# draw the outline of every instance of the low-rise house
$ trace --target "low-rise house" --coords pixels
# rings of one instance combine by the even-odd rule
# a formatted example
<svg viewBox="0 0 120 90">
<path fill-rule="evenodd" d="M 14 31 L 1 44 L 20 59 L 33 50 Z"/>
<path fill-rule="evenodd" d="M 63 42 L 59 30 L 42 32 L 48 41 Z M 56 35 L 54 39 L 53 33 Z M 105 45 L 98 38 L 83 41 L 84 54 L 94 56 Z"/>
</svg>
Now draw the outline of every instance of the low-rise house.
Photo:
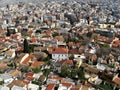
<svg viewBox="0 0 120 90">
<path fill-rule="evenodd" d="M 11 76 L 12 75 L 13 77 L 17 77 L 21 76 L 22 72 L 21 74 L 21 71 L 17 70 L 13 70 L 9 72 Z"/>
<path fill-rule="evenodd" d="M 0 60 L 6 59 L 4 58 L 6 57 L 5 53 L 0 53 Z"/>
<path fill-rule="evenodd" d="M 26 76 L 25 81 L 30 82 L 32 82 L 35 78 L 34 79 L 33 75 L 27 75 Z M 31 71 L 29 74 L 31 73 L 32 74 Z M 27 72 L 27 74 L 28 74 L 28 73 Z"/>
<path fill-rule="evenodd" d="M 115 87 L 114 88 L 116 88 L 116 86 L 119 86 L 120 84 L 120 77 L 118 77 L 118 74 L 114 76 L 112 81 L 115 83 Z M 114 89 L 114 90 L 115 90 L 115 89 Z"/>
<path fill-rule="evenodd" d="M 98 78 L 98 75 L 93 75 L 95 74 L 91 75 L 89 79 L 88 78 L 88 82 L 92 83 L 93 84 L 98 85 L 103 82 L 102 81 L 102 80 Z"/>
<path fill-rule="evenodd" d="M 60 85 L 59 86 L 58 90 L 68 90 L 67 87 Z"/>
<path fill-rule="evenodd" d="M 38 80 L 44 83 L 46 81 L 46 77 L 44 75 L 40 75 L 39 79 Z"/>
<path fill-rule="evenodd" d="M 45 65 L 45 62 L 41 61 L 34 61 L 31 65 L 32 68 L 43 67 L 41 66 Z"/>
<path fill-rule="evenodd" d="M 16 55 L 15 54 L 15 50 L 13 49 L 9 49 L 11 50 L 6 51 L 6 58 L 9 59 L 14 59 Z"/>
<path fill-rule="evenodd" d="M 8 73 L 5 73 L 0 75 L 0 79 L 2 82 L 3 80 L 5 84 L 7 84 L 11 83 L 14 79 L 11 77 L 13 76 Z"/>
<path fill-rule="evenodd" d="M 60 84 L 58 90 L 62 90 L 61 88 L 66 88 L 66 90 L 70 90 L 70 88 L 72 88 L 73 84 L 68 82 L 64 82 Z M 63 90 L 65 90 L 63 89 Z"/>
<path fill-rule="evenodd" d="M 9 69 L 9 66 L 8 68 L 7 63 L 0 63 L 0 71 L 7 71 L 5 70 Z"/>
<path fill-rule="evenodd" d="M 57 60 L 63 60 L 68 59 L 68 49 L 64 47 L 59 47 L 54 49 L 53 48 L 52 55 L 52 59 Z"/>
<path fill-rule="evenodd" d="M 117 40 L 112 43 L 112 47 L 119 47 L 120 45 L 120 40 Z"/>
<path fill-rule="evenodd" d="M 6 86 L 0 86 L 0 90 L 10 90 L 10 88 Z"/>
<path fill-rule="evenodd" d="M 26 87 L 26 84 L 21 80 L 14 80 L 9 84 L 6 86 L 9 87 L 11 89 L 15 86 L 21 87 L 22 88 Z"/>
<path fill-rule="evenodd" d="M 83 64 L 82 63 L 82 67 L 84 67 L 85 72 L 93 74 L 97 74 L 101 71 L 103 70 L 101 70 L 96 68 L 89 65 Z"/>
<path fill-rule="evenodd" d="M 33 56 L 34 55 L 29 55 L 27 54 L 22 58 L 21 63 L 23 65 L 29 66 L 32 62 Z"/>
<path fill-rule="evenodd" d="M 28 83 L 28 90 L 39 90 L 39 85 L 34 84 L 30 83 L 29 85 Z"/>
<path fill-rule="evenodd" d="M 64 79 L 58 76 L 52 75 L 50 76 L 49 76 L 47 80 L 47 84 L 52 84 L 50 83 L 55 84 L 59 84 L 61 80 L 62 80 Z"/>
<path fill-rule="evenodd" d="M 12 90 L 27 90 L 27 88 L 23 87 L 25 88 L 17 86 L 14 85 L 11 89 Z"/>
<path fill-rule="evenodd" d="M 74 61 L 72 60 L 63 60 L 59 62 L 62 66 L 66 65 L 69 66 L 73 66 L 74 65 Z"/>
<path fill-rule="evenodd" d="M 99 63 L 96 65 L 97 69 L 104 71 L 106 68 L 103 64 L 99 64 Z"/>
<path fill-rule="evenodd" d="M 55 86 L 55 84 L 48 84 L 47 88 L 44 90 L 54 90 Z"/>
</svg>

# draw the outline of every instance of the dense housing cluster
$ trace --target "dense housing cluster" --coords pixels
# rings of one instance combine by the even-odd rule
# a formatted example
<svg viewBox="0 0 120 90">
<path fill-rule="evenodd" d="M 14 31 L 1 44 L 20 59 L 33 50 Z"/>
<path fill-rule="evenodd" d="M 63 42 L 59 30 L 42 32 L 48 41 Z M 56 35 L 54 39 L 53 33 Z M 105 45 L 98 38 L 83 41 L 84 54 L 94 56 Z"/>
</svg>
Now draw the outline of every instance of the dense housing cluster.
<svg viewBox="0 0 120 90">
<path fill-rule="evenodd" d="M 0 8 L 0 90 L 118 90 L 120 87 L 120 11 L 119 0 L 76 0 L 74 1 L 44 1 L 36 3 L 26 3 L 20 2 L 16 4 L 8 4 Z"/>
</svg>

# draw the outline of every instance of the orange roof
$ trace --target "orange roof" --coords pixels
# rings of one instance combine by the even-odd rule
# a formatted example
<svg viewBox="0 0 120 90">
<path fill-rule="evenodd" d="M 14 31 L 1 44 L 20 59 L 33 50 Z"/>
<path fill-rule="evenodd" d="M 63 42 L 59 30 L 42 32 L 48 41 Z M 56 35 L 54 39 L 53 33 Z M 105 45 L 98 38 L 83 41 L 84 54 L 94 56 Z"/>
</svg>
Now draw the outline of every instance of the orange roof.
<svg viewBox="0 0 120 90">
<path fill-rule="evenodd" d="M 69 42 L 68 44 L 69 46 L 73 46 L 74 44 L 74 42 Z"/>
<path fill-rule="evenodd" d="M 31 77 L 35 74 L 32 72 L 28 72 L 27 74 L 26 72 L 26 77 L 31 76 Z"/>
<path fill-rule="evenodd" d="M 26 80 L 30 81 L 34 80 L 34 77 L 29 76 L 25 78 L 27 79 Z"/>
<path fill-rule="evenodd" d="M 42 61 L 36 61 L 30 66 L 34 67 L 38 67 L 46 63 Z"/>
<path fill-rule="evenodd" d="M 23 51 L 23 48 L 16 48 L 15 50 L 16 52 Z"/>
<path fill-rule="evenodd" d="M 73 65 L 73 60 L 63 60 L 59 63 L 66 65 Z"/>
<path fill-rule="evenodd" d="M 0 30 L 0 33 L 4 33 L 8 31 L 6 30 Z"/>
<path fill-rule="evenodd" d="M 78 88 L 72 88 L 69 90 L 81 90 Z"/>
<path fill-rule="evenodd" d="M 72 83 L 61 83 L 63 86 L 68 87 L 72 86 Z"/>
<path fill-rule="evenodd" d="M 55 39 L 54 40 L 62 41 L 63 40 L 63 36 L 57 36 L 53 38 Z"/>
<path fill-rule="evenodd" d="M 29 55 L 22 63 L 23 64 L 28 64 L 28 63 L 33 57 L 33 55 Z"/>
<path fill-rule="evenodd" d="M 79 53 L 79 50 L 77 49 L 73 49 L 69 50 L 69 53 L 76 54 L 74 53 Z"/>
<path fill-rule="evenodd" d="M 54 79 L 59 81 L 63 79 L 64 78 L 62 78 L 58 76 L 53 76 L 53 75 L 48 78 L 50 79 Z"/>
<path fill-rule="evenodd" d="M 15 70 L 10 73 L 12 76 L 16 76 L 20 74 L 21 74 L 21 72 L 17 70 Z"/>
<path fill-rule="evenodd" d="M 68 53 L 68 49 L 66 48 L 61 47 L 53 49 L 52 53 L 55 54 L 67 54 Z"/>
<path fill-rule="evenodd" d="M 114 41 L 112 45 L 114 47 L 116 47 L 120 45 L 120 40 L 116 40 L 118 41 Z"/>
<path fill-rule="evenodd" d="M 47 90 L 54 90 L 55 84 L 49 84 L 46 89 Z"/>
<path fill-rule="evenodd" d="M 46 34 L 47 37 L 50 37 L 51 35 L 50 31 L 49 33 L 48 31 Z"/>
<path fill-rule="evenodd" d="M 34 37 L 32 37 L 30 41 L 33 42 L 37 42 L 37 39 Z"/>
<path fill-rule="evenodd" d="M 8 68 L 8 67 L 6 63 L 1 63 L 0 66 L 0 68 L 5 69 L 3 68 Z"/>
<path fill-rule="evenodd" d="M 118 78 L 120 77 L 116 78 L 112 81 L 114 82 L 119 85 L 120 85 L 120 78 Z"/>
<path fill-rule="evenodd" d="M 28 85 L 30 82 L 24 80 L 20 80 L 25 84 Z"/>
</svg>

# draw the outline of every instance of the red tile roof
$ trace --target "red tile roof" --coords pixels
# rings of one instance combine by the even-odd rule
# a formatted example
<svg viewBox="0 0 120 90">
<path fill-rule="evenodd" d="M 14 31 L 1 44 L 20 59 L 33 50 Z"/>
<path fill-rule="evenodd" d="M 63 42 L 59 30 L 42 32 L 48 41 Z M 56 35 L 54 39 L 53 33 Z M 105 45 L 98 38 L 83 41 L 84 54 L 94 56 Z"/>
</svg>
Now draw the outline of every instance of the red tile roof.
<svg viewBox="0 0 120 90">
<path fill-rule="evenodd" d="M 28 85 L 30 82 L 24 80 L 20 80 L 25 84 Z"/>
<path fill-rule="evenodd" d="M 72 88 L 69 90 L 81 90 L 78 88 Z"/>
<path fill-rule="evenodd" d="M 29 55 L 22 63 L 22 64 L 26 64 L 24 65 L 28 64 L 28 63 L 33 57 L 33 55 Z"/>
<path fill-rule="evenodd" d="M 69 88 L 71 85 L 72 87 L 72 83 L 61 83 L 62 85 Z"/>
<path fill-rule="evenodd" d="M 81 88 L 81 90 L 88 90 L 90 88 L 88 86 L 82 85 Z"/>
<path fill-rule="evenodd" d="M 74 65 L 73 60 L 62 60 L 60 63 L 63 65 L 73 65 L 73 63 Z"/>
<path fill-rule="evenodd" d="M 120 40 L 116 40 L 118 41 L 114 41 L 112 45 L 113 47 L 117 47 L 120 46 Z"/>
<path fill-rule="evenodd" d="M 37 40 L 35 37 L 34 37 L 32 37 L 30 41 L 33 43 L 38 41 Z"/>
<path fill-rule="evenodd" d="M 34 67 L 38 67 L 45 64 L 45 62 L 41 61 L 36 61 L 30 66 Z"/>
<path fill-rule="evenodd" d="M 74 44 L 74 42 L 69 42 L 68 44 L 69 46 L 73 46 Z"/>
<path fill-rule="evenodd" d="M 67 54 L 68 53 L 68 49 L 66 48 L 61 47 L 53 49 L 52 53 L 55 54 Z"/>
<path fill-rule="evenodd" d="M 70 52 L 68 53 L 74 54 L 79 53 L 79 50 L 77 49 L 72 49 L 68 51 Z"/>
<path fill-rule="evenodd" d="M 16 52 L 23 51 L 23 48 L 16 48 L 15 50 Z"/>
<path fill-rule="evenodd" d="M 29 76 L 25 78 L 27 79 L 26 80 L 30 81 L 34 80 L 34 77 Z"/>
<path fill-rule="evenodd" d="M 28 72 L 27 74 L 26 72 L 26 77 L 31 76 L 31 77 L 35 74 L 32 72 Z"/>
<path fill-rule="evenodd" d="M 0 66 L 1 69 L 7 69 L 8 68 L 7 63 L 1 63 Z"/>
<path fill-rule="evenodd" d="M 120 77 L 116 78 L 112 81 L 114 82 L 119 85 L 120 85 L 120 78 L 118 78 Z"/>
<path fill-rule="evenodd" d="M 54 90 L 55 84 L 49 84 L 46 89 L 47 90 Z"/>
<path fill-rule="evenodd" d="M 49 75 L 49 79 L 54 79 L 59 81 L 63 79 L 64 78 L 62 78 L 58 76 L 52 76 L 54 75 L 50 76 Z"/>
</svg>

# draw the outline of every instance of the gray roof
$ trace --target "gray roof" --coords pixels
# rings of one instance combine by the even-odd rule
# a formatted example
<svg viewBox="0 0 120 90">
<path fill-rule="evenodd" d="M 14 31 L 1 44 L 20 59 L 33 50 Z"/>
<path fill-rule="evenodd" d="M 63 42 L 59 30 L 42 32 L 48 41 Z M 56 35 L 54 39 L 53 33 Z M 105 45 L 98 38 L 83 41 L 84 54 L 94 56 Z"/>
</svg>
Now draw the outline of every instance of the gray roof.
<svg viewBox="0 0 120 90">
<path fill-rule="evenodd" d="M 26 90 L 23 88 L 18 86 L 14 86 L 10 89 L 13 90 Z"/>
<path fill-rule="evenodd" d="M 0 74 L 0 78 L 4 79 L 2 80 L 8 79 L 13 77 L 9 74 L 7 73 L 3 73 L 5 74 Z"/>
</svg>

